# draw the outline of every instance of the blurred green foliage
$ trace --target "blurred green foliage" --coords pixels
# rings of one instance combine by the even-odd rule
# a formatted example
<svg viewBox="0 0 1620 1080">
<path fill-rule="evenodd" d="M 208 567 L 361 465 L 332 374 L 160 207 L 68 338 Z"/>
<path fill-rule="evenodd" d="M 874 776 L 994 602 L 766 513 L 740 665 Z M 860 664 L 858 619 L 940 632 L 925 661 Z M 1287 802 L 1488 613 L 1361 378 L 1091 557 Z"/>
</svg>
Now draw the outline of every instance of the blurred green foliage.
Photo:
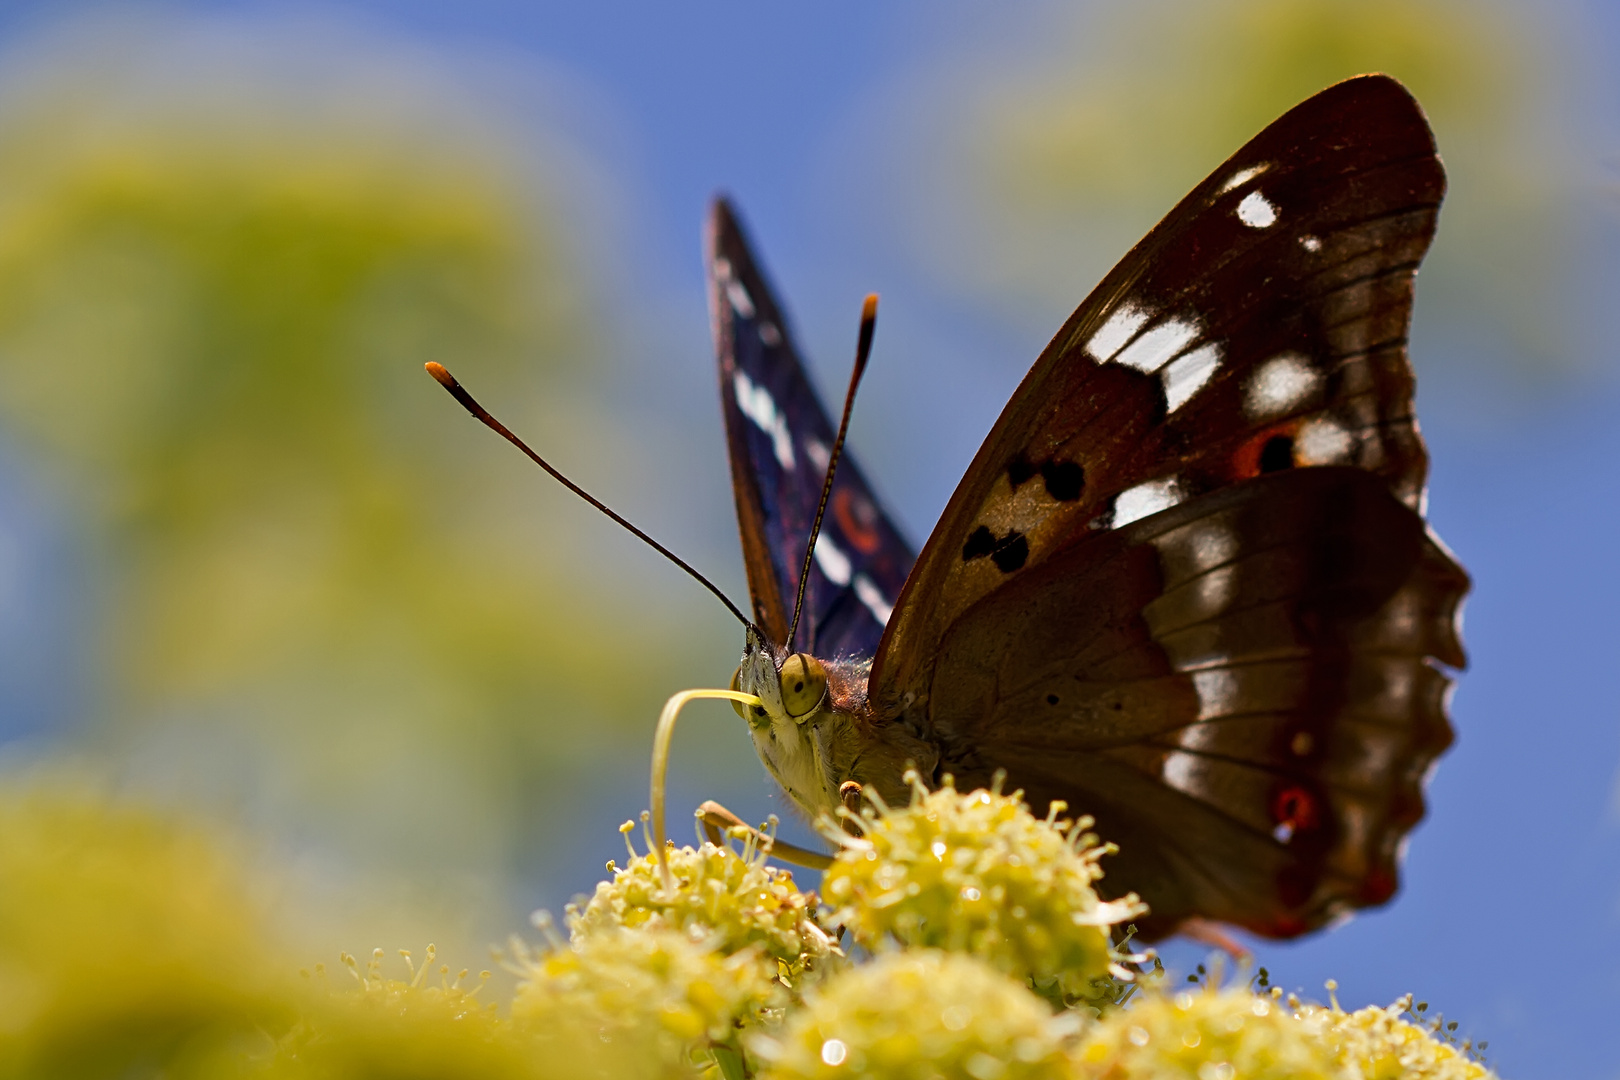
<svg viewBox="0 0 1620 1080">
<path fill-rule="evenodd" d="M 1539 373 L 1576 366 L 1560 315 L 1573 231 L 1569 202 L 1579 182 L 1558 131 L 1543 122 L 1561 77 L 1538 52 L 1544 28 L 1519 24 L 1502 6 L 1442 0 L 1148 0 L 1142 3 L 1067 10 L 1042 24 L 1038 41 L 1012 64 L 1004 57 L 968 63 L 938 78 L 940 102 L 927 160 L 928 224 L 915 230 L 934 267 L 951 267 L 963 290 L 989 291 L 1020 316 L 1072 304 L 1180 197 L 1266 124 L 1306 97 L 1341 79 L 1371 71 L 1389 72 L 1404 81 L 1429 113 L 1451 181 L 1438 240 L 1424 270 L 1418 324 L 1441 327 L 1449 357 L 1430 349 L 1419 362 L 1477 372 L 1482 364 Z"/>
<path fill-rule="evenodd" d="M 28 452 L 93 539 L 100 663 L 84 747 L 138 780 L 217 800 L 365 864 L 399 868 L 433 850 L 436 876 L 532 871 L 548 837 L 534 822 L 559 819 L 582 792 L 581 765 L 640 744 L 638 728 L 705 642 L 676 632 L 671 604 L 640 594 L 634 626 L 622 624 L 633 576 L 613 583 L 581 570 L 578 555 L 611 528 L 554 491 L 546 479 L 466 417 L 421 370 L 426 359 L 447 362 L 517 426 L 612 444 L 635 441 L 605 415 L 596 382 L 604 346 L 572 234 L 571 203 L 542 166 L 549 148 L 484 116 L 455 115 L 438 94 L 411 94 L 410 71 L 377 84 L 348 72 L 233 73 L 228 62 L 197 71 L 139 36 L 116 54 L 69 45 L 12 82 L 0 120 L 0 409 L 12 445 Z M 457 904 L 473 920 L 495 891 Z M 627 672 L 621 658 L 654 655 Z"/>
</svg>

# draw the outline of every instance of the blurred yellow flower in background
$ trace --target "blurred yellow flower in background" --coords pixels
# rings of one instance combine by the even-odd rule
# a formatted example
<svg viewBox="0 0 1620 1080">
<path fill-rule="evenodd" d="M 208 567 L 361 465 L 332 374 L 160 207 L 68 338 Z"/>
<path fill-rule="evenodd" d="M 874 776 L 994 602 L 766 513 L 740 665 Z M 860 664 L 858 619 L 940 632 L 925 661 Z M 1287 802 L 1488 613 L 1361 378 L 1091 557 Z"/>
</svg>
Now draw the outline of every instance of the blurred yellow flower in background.
<svg viewBox="0 0 1620 1080">
<path fill-rule="evenodd" d="M 290 1024 L 297 1010 L 290 970 L 279 971 L 260 901 L 240 858 L 219 837 L 147 810 L 123 806 L 71 781 L 57 777 L 0 793 L 0 1077 L 123 1077 L 169 1068 L 175 1076 L 203 1076 L 248 1052 L 268 1048 L 264 1028 Z"/>
</svg>

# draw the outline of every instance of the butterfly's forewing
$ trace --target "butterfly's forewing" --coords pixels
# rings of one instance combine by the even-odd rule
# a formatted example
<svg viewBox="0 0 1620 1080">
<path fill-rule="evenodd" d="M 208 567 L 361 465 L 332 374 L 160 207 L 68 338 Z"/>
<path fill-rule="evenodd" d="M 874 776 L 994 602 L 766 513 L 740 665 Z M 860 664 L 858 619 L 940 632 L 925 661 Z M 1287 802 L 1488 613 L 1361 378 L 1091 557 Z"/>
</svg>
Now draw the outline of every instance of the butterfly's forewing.
<svg viewBox="0 0 1620 1080">
<path fill-rule="evenodd" d="M 874 667 L 873 690 L 911 690 L 948 625 L 972 604 L 1085 534 L 1290 462 L 1355 465 L 1377 473 L 1406 504 L 1419 507 L 1427 460 L 1412 414 L 1412 379 L 1406 351 L 1414 272 L 1433 235 L 1445 181 L 1429 129 L 1416 103 L 1394 79 L 1369 75 L 1330 87 L 1278 119 L 1199 185 L 1123 259 L 1068 320 L 1025 378 L 972 463 L 920 557 Z"/>
<path fill-rule="evenodd" d="M 707 232 L 711 315 L 719 360 L 722 403 L 746 567 L 756 620 L 775 645 L 785 645 L 804 555 L 835 433 L 805 374 L 780 305 L 753 256 L 733 209 L 722 199 L 712 209 Z M 813 562 L 795 648 L 828 657 L 871 657 L 915 556 L 874 499 L 856 463 L 847 452 L 842 457 Z"/>
<path fill-rule="evenodd" d="M 1414 272 L 1432 237 L 1445 179 L 1418 105 L 1393 79 L 1371 75 L 1331 87 L 1278 119 L 1183 200 L 1083 302 L 1028 374 L 969 469 L 906 584 L 874 662 L 869 692 L 877 718 L 903 716 L 941 742 L 941 768 L 972 784 L 1000 766 L 1037 801 L 1063 797 L 1123 849 L 1105 885 L 1142 892 L 1161 931 L 1194 914 L 1280 936 L 1301 933 L 1347 906 L 1380 902 L 1393 892 L 1396 848 L 1422 812 L 1421 777 L 1450 739 L 1441 664 L 1464 663 L 1453 623 L 1468 579 L 1426 530 L 1421 515 L 1427 458 L 1412 413 L 1412 378 L 1406 351 Z"/>
</svg>

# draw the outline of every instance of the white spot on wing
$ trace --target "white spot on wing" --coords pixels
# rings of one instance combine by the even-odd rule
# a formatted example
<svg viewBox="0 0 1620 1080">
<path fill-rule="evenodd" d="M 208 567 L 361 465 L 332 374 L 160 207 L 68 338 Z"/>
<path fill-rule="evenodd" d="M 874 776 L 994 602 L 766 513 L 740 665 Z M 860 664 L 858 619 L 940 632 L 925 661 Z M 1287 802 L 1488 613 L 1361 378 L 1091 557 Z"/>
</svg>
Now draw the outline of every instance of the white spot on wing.
<svg viewBox="0 0 1620 1080">
<path fill-rule="evenodd" d="M 1165 756 L 1161 769 L 1161 779 L 1170 787 L 1189 794 L 1197 795 L 1204 789 L 1200 775 L 1207 764 L 1194 755 L 1180 751 L 1168 751 Z"/>
<path fill-rule="evenodd" d="M 1208 571 L 1197 579 L 1196 589 L 1203 610 L 1212 613 L 1225 610 L 1229 603 L 1236 593 L 1237 580 L 1236 567 L 1227 566 Z"/>
<path fill-rule="evenodd" d="M 1383 670 L 1384 684 L 1382 697 L 1391 716 L 1409 714 L 1414 693 L 1414 683 L 1412 670 L 1403 666 L 1389 665 Z"/>
<path fill-rule="evenodd" d="M 1161 374 L 1169 413 L 1173 413 L 1197 393 L 1209 380 L 1220 365 L 1221 359 L 1219 346 L 1211 342 L 1178 357 L 1166 366 Z"/>
<path fill-rule="evenodd" d="M 1418 642 L 1422 640 L 1419 636 L 1422 631 L 1424 614 L 1418 591 L 1401 590 L 1392 597 L 1379 612 L 1379 619 L 1387 628 L 1388 641 Z"/>
<path fill-rule="evenodd" d="M 1231 670 L 1226 668 L 1214 668 L 1192 672 L 1192 681 L 1200 702 L 1199 720 L 1202 721 L 1229 713 L 1238 695 L 1237 681 Z"/>
<path fill-rule="evenodd" d="M 1247 388 L 1245 410 L 1251 418 L 1265 419 L 1284 414 L 1303 404 L 1317 389 L 1321 380 L 1320 374 L 1312 368 L 1306 358 L 1296 353 L 1283 353 L 1264 362 L 1251 378 Z"/>
<path fill-rule="evenodd" d="M 1172 317 L 1137 337 L 1132 343 L 1114 358 L 1118 363 L 1146 373 L 1156 372 L 1200 334 L 1200 327 L 1196 322 Z"/>
<path fill-rule="evenodd" d="M 1227 179 L 1220 190 L 1222 194 L 1232 191 L 1265 172 L 1269 168 L 1269 164 L 1261 164 L 1240 170 Z"/>
<path fill-rule="evenodd" d="M 807 457 L 818 472 L 825 473 L 830 462 L 830 449 L 818 439 L 812 437 L 805 440 L 803 448 Z"/>
<path fill-rule="evenodd" d="M 729 302 L 738 315 L 746 319 L 752 319 L 755 314 L 755 309 L 751 298 L 742 283 L 734 278 L 729 278 L 726 284 L 726 291 Z"/>
<path fill-rule="evenodd" d="M 778 411 L 768 389 L 755 385 L 743 371 L 736 371 L 734 378 L 734 390 L 739 409 L 743 414 L 772 439 L 773 451 L 783 470 L 792 470 L 795 463 L 792 439 L 783 416 Z"/>
<path fill-rule="evenodd" d="M 886 625 L 893 611 L 893 606 L 887 600 L 879 588 L 865 574 L 857 574 L 854 579 L 854 590 L 857 596 L 879 623 Z"/>
<path fill-rule="evenodd" d="M 1253 228 L 1267 228 L 1276 222 L 1278 215 L 1278 208 L 1258 191 L 1252 191 L 1242 199 L 1237 208 L 1237 215 L 1244 224 Z"/>
<path fill-rule="evenodd" d="M 1202 571 L 1222 565 L 1231 560 L 1236 553 L 1237 547 L 1236 539 L 1229 529 L 1217 526 L 1200 527 L 1192 536 L 1189 545 L 1197 567 Z"/>
<path fill-rule="evenodd" d="M 1296 437 L 1294 451 L 1296 459 L 1303 465 L 1323 465 L 1341 463 L 1347 459 L 1352 446 L 1352 440 L 1348 431 L 1334 420 L 1324 417 L 1315 417 L 1302 425 Z"/>
<path fill-rule="evenodd" d="M 1150 481 L 1121 492 L 1115 499 L 1112 527 L 1118 528 L 1178 504 L 1184 498 L 1176 479 L 1172 478 Z"/>
<path fill-rule="evenodd" d="M 825 576 L 835 585 L 846 586 L 850 583 L 852 569 L 851 562 L 848 556 L 838 549 L 826 534 L 822 533 L 818 536 L 814 550 L 815 562 Z"/>
<path fill-rule="evenodd" d="M 1182 748 L 1189 751 L 1209 751 L 1215 749 L 1216 737 L 1216 729 L 1213 725 L 1202 723 L 1193 723 L 1179 730 L 1175 736 L 1175 742 Z"/>
<path fill-rule="evenodd" d="M 1133 302 L 1125 302 L 1118 307 L 1092 336 L 1085 346 L 1085 351 L 1100 363 L 1107 362 L 1129 340 L 1134 336 L 1148 318 L 1148 312 Z"/>
<path fill-rule="evenodd" d="M 1306 251 L 1313 253 L 1320 251 L 1322 247 L 1322 241 L 1318 238 L 1312 235 L 1305 235 L 1300 238 L 1300 242 Z"/>
</svg>

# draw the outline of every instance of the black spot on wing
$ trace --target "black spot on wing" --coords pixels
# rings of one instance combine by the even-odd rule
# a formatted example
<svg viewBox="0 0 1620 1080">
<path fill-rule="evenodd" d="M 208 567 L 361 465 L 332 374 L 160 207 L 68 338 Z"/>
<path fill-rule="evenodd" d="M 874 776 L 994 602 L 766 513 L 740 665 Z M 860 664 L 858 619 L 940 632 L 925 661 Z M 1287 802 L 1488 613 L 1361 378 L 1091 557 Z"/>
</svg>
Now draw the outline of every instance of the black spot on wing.
<svg viewBox="0 0 1620 1080">
<path fill-rule="evenodd" d="M 1079 463 L 1053 460 L 1042 465 L 1040 470 L 1048 494 L 1060 502 L 1068 502 L 1078 499 L 1084 487 L 1085 477 L 1084 468 Z"/>
<path fill-rule="evenodd" d="M 996 549 L 991 556 L 992 562 L 1004 573 L 1010 573 L 1022 567 L 1028 559 L 1029 545 L 1024 535 L 1015 530 L 997 544 Z"/>
<path fill-rule="evenodd" d="M 1027 538 L 1017 530 L 1011 530 L 1004 536 L 998 537 L 986 526 L 980 525 L 969 536 L 963 548 L 962 557 L 964 562 L 987 555 L 1002 573 L 1010 573 L 1022 567 L 1028 559 L 1029 549 Z"/>
<path fill-rule="evenodd" d="M 1294 440 L 1288 435 L 1277 435 L 1266 441 L 1259 456 L 1259 472 L 1264 473 L 1279 472 L 1293 467 Z"/>
<path fill-rule="evenodd" d="M 996 539 L 993 533 L 985 526 L 981 525 L 970 534 L 962 549 L 962 558 L 964 562 L 991 554 L 995 550 Z"/>
<path fill-rule="evenodd" d="M 1036 467 L 1021 455 L 1011 459 L 1005 468 L 1011 485 L 1015 490 L 1036 473 Z"/>
</svg>

